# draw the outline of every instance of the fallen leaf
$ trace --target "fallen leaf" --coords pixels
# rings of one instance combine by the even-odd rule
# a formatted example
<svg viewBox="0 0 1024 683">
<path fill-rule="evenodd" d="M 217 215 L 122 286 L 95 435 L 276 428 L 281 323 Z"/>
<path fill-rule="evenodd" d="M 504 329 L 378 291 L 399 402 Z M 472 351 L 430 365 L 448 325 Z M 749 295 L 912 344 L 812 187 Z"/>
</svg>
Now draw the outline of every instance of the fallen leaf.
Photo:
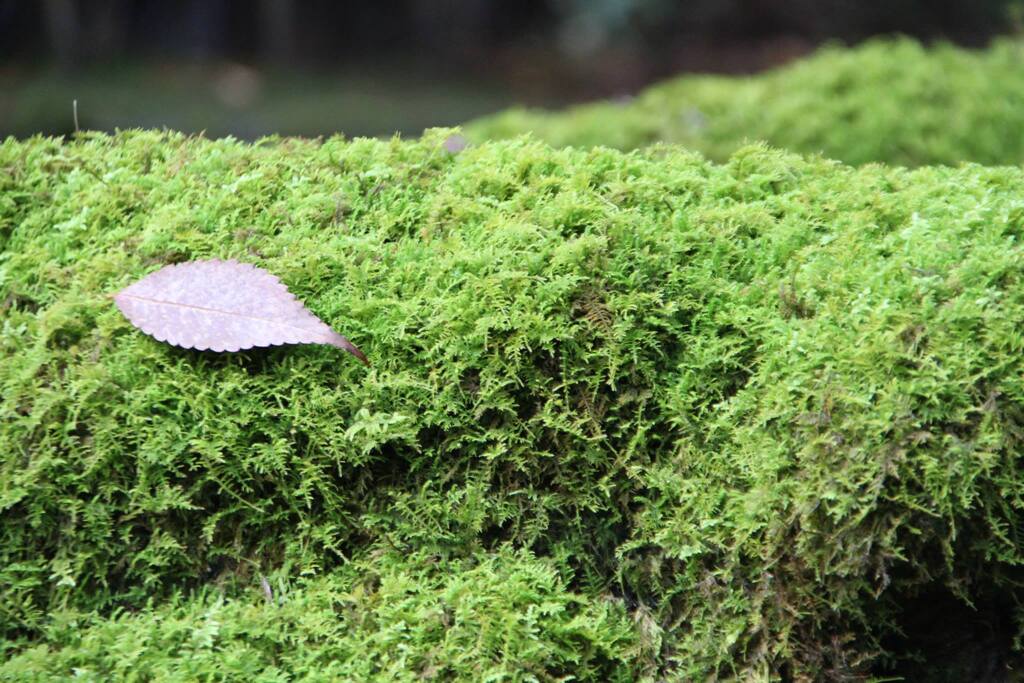
<svg viewBox="0 0 1024 683">
<path fill-rule="evenodd" d="M 117 306 L 133 325 L 160 341 L 189 349 L 233 352 L 250 348 L 289 344 L 325 344 L 344 349 L 369 366 L 366 356 L 348 340 L 319 319 L 291 294 L 276 276 L 258 267 L 233 260 L 214 260 L 188 262 L 167 266 L 126 287 L 114 296 Z"/>
</svg>

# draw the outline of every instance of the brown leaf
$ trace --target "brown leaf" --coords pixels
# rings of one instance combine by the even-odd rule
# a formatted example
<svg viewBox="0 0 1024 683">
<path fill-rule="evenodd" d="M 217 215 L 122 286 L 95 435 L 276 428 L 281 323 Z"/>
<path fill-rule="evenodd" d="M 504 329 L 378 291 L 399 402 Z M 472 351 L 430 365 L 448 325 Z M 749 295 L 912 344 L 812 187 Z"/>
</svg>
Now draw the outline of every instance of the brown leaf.
<svg viewBox="0 0 1024 683">
<path fill-rule="evenodd" d="M 346 350 L 368 366 L 367 358 L 358 348 L 319 319 L 291 294 L 277 277 L 260 268 L 233 260 L 223 261 L 217 259 L 182 263 L 164 267 L 120 291 L 114 298 L 118 307 L 131 323 L 158 340 L 189 349 L 233 352 L 245 349 L 286 344 L 327 344 Z"/>
</svg>

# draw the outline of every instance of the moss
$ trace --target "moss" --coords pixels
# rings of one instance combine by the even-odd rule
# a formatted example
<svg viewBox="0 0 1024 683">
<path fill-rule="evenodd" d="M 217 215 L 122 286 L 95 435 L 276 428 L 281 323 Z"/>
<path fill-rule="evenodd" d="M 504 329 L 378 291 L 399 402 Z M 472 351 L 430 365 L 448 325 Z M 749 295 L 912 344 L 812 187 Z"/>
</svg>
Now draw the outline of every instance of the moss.
<svg viewBox="0 0 1024 683">
<path fill-rule="evenodd" d="M 1019 42 L 1000 40 L 984 51 L 974 52 L 947 45 L 925 48 L 910 39 L 872 40 L 854 49 L 830 47 L 791 65 L 754 77 L 685 76 L 650 88 L 631 101 L 587 104 L 558 113 L 516 109 L 477 120 L 467 126 L 468 136 L 478 141 L 511 137 L 529 132 L 555 146 L 606 146 L 629 150 L 659 141 L 679 143 L 721 162 L 752 139 L 794 151 L 828 156 L 852 164 L 875 162 L 912 166 L 969 162 L 1016 165 L 1024 162 L 1024 50 Z"/>
<path fill-rule="evenodd" d="M 0 625 L 13 667 L 66 666 L 116 672 L 104 643 L 140 629 L 159 643 L 179 642 L 159 624 L 203 623 L 217 585 L 225 594 L 226 623 L 273 624 L 272 612 L 252 613 L 257 571 L 302 584 L 295 614 L 309 613 L 312 625 L 275 627 L 262 645 L 234 630 L 223 651 L 252 648 L 261 672 L 293 666 L 274 652 L 348 662 L 347 649 L 372 640 L 366 664 L 387 672 L 386 650 L 461 672 L 521 669 L 544 681 L 579 666 L 582 679 L 851 676 L 884 669 L 908 652 L 892 650 L 905 606 L 927 591 L 944 590 L 965 600 L 1020 598 L 1024 336 L 1022 169 L 853 167 L 753 146 L 719 166 L 670 146 L 626 154 L 607 149 L 554 149 L 526 138 L 471 147 L 453 156 L 441 147 L 448 131 L 434 131 L 417 141 L 267 139 L 253 145 L 148 131 L 0 144 L 0 417 Z M 237 257 L 275 272 L 312 310 L 369 354 L 370 370 L 327 347 L 294 347 L 221 355 L 170 348 L 136 331 L 117 311 L 108 295 L 169 261 Z M 468 591 L 463 636 L 493 616 L 506 622 L 487 638 L 509 638 L 507 662 L 485 637 L 462 662 L 439 633 L 415 631 L 399 648 L 388 633 L 416 620 L 371 607 L 333 616 L 335 596 L 376 575 L 411 585 L 410 615 L 429 608 L 457 587 Z M 78 636 L 57 629 L 69 613 L 95 625 Z M 165 645 L 139 646 L 153 666 L 188 667 L 156 654 Z M 350 640 L 328 644 L 355 619 L 365 619 Z"/>
<path fill-rule="evenodd" d="M 503 551 L 472 561 L 446 561 L 436 556 L 381 554 L 371 561 L 350 563 L 342 570 L 318 579 L 296 582 L 266 579 L 266 592 L 253 590 L 243 597 L 227 600 L 214 591 L 133 614 L 124 613 L 106 620 L 85 614 L 61 614 L 48 629 L 49 640 L 62 646 L 37 645 L 0 665 L 0 679 L 143 680 L 176 681 L 213 680 L 278 681 L 309 680 L 394 681 L 453 680 L 548 680 L 571 673 L 584 680 L 635 681 L 626 662 L 639 652 L 634 631 L 622 607 L 611 602 L 588 601 L 567 592 L 554 570 L 526 554 Z"/>
</svg>

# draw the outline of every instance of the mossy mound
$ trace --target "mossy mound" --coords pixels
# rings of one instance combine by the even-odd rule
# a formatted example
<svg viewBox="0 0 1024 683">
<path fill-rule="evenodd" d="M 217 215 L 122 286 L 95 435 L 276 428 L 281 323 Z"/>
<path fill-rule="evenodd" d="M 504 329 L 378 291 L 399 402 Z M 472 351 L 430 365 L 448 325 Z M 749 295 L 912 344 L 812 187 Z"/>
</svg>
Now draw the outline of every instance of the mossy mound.
<svg viewBox="0 0 1024 683">
<path fill-rule="evenodd" d="M 928 49 L 909 39 L 871 41 L 854 49 L 830 47 L 794 64 L 752 78 L 685 76 L 648 89 L 631 101 L 582 105 L 560 113 L 515 109 L 467 124 L 468 136 L 478 141 L 508 138 L 529 132 L 555 146 L 604 146 L 629 150 L 659 141 L 679 143 L 721 162 L 749 141 L 764 141 L 778 147 L 809 154 L 820 154 L 852 164 L 875 162 L 911 166 L 973 162 L 991 165 L 1024 163 L 1024 44 L 1007 40 L 996 42 L 986 51 L 976 52 L 945 45 Z"/>
<path fill-rule="evenodd" d="M 327 681 L 542 680 L 573 675 L 582 680 L 631 681 L 635 667 L 627 662 L 640 652 L 633 624 L 615 602 L 586 600 L 567 592 L 556 572 L 547 564 L 508 550 L 467 560 L 444 561 L 436 556 L 381 554 L 368 561 L 351 562 L 339 571 L 299 585 L 266 579 L 266 591 L 247 599 L 226 600 L 212 591 L 138 614 L 123 614 L 107 620 L 88 615 L 63 616 L 47 628 L 47 639 L 64 647 L 36 646 L 0 665 L 2 680 L 67 676 L 71 672 L 81 681 L 141 680 L 186 681 L 211 680 L 266 681 L 319 680 Z"/>
<path fill-rule="evenodd" d="M 11 673 L 66 666 L 112 676 L 133 632 L 147 633 L 138 666 L 187 673 L 187 662 L 146 650 L 184 642 L 176 629 L 221 624 L 223 639 L 195 636 L 215 653 L 252 652 L 254 673 L 337 661 L 341 671 L 386 677 L 402 663 L 449 678 L 517 669 L 520 680 L 549 680 L 573 671 L 583 680 L 854 676 L 891 667 L 914 649 L 900 638 L 914 600 L 937 591 L 978 605 L 1019 600 L 1023 482 L 1019 454 L 1024 433 L 1024 253 L 1024 170 L 1012 168 L 863 169 L 749 146 L 720 166 L 670 146 L 626 154 L 607 149 L 554 149 L 526 138 L 445 152 L 445 130 L 416 141 L 266 139 L 254 145 L 146 131 L 0 144 L 0 595 L 0 621 Z M 371 357 L 371 369 L 329 347 L 293 347 L 220 355 L 169 348 L 130 326 L 109 294 L 170 261 L 235 257 L 264 267 Z M 260 572 L 285 583 L 305 575 L 293 602 L 261 606 Z M 207 617 L 219 590 L 227 596 L 222 617 Z M 1020 626 L 1009 613 L 1007 639 Z"/>
</svg>

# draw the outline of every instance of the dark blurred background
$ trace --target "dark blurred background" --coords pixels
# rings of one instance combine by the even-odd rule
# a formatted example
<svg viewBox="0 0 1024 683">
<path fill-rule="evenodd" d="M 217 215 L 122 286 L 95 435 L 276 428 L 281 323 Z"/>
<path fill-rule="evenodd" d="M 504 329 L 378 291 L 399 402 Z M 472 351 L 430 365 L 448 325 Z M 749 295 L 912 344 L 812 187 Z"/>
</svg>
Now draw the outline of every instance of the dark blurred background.
<svg viewBox="0 0 1024 683">
<path fill-rule="evenodd" d="M 348 135 L 418 134 L 424 127 L 455 124 L 515 104 L 556 107 L 576 101 L 631 94 L 651 82 L 681 72 L 748 73 L 775 66 L 805 54 L 827 40 L 852 44 L 874 35 L 902 33 L 928 41 L 941 40 L 981 47 L 995 34 L 1021 30 L 1022 0 L 697 0 L 683 1 L 657 0 L 401 0 L 377 2 L 333 2 L 326 0 L 193 0 L 177 2 L 150 0 L 0 0 L 0 136 L 74 131 L 72 100 L 77 100 L 81 128 L 167 127 L 192 132 L 251 138 L 270 133 L 313 136 L 342 132 Z"/>
</svg>

